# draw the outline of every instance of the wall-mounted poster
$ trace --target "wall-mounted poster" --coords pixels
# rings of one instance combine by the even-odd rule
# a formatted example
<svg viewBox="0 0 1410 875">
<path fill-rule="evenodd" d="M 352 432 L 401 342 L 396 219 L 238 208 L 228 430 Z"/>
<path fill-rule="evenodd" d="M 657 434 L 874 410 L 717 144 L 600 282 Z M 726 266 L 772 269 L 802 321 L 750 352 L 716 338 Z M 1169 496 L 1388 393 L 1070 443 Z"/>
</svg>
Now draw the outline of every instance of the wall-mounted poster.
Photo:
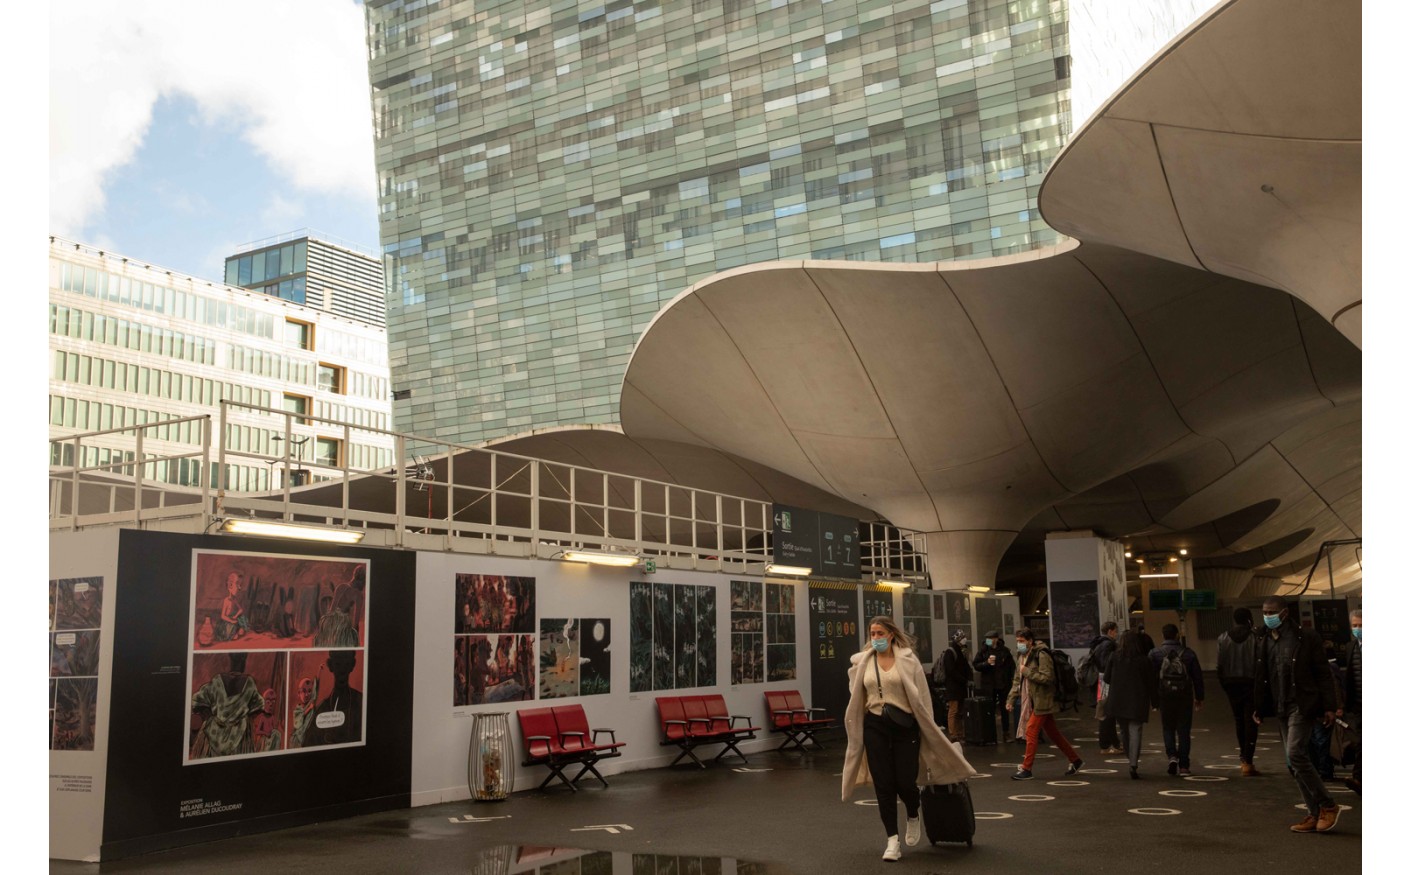
<svg viewBox="0 0 1410 875">
<path fill-rule="evenodd" d="M 975 610 L 976 624 L 975 637 L 980 638 L 991 631 L 1003 631 L 1003 619 L 1002 604 L 999 598 L 989 597 L 977 597 L 975 601 Z"/>
<path fill-rule="evenodd" d="M 458 573 L 455 577 L 455 601 L 456 635 L 454 645 L 453 703 L 454 707 L 533 700 L 535 696 L 536 680 L 535 634 L 536 596 L 535 579 L 527 577 Z"/>
<path fill-rule="evenodd" d="M 951 626 L 961 626 L 968 627 L 973 624 L 968 593 L 962 592 L 948 591 L 944 593 L 945 598 L 947 622 Z"/>
<path fill-rule="evenodd" d="M 545 699 L 610 693 L 610 619 L 568 619 L 544 619 L 540 621 L 539 649 L 540 698 Z"/>
<path fill-rule="evenodd" d="M 182 762 L 189 765 L 230 758 L 283 754 L 313 747 L 363 745 L 366 712 L 364 703 L 369 563 L 365 560 L 337 560 L 308 556 L 196 550 L 192 562 L 192 608 L 189 631 L 187 710 L 190 716 Z"/>
<path fill-rule="evenodd" d="M 922 664 L 928 667 L 933 663 L 936 648 L 932 638 L 931 623 L 933 594 L 926 592 L 904 592 L 902 596 L 903 614 L 902 627 L 913 640 L 915 652 Z"/>
<path fill-rule="evenodd" d="M 1049 646 L 1060 648 L 1085 649 L 1096 636 L 1099 626 L 1100 597 L 1096 580 L 1080 581 L 1049 581 L 1050 619 L 1052 638 Z"/>
<path fill-rule="evenodd" d="M 50 750 L 94 750 L 101 637 L 100 631 L 103 593 L 103 577 L 49 579 L 49 657 L 50 669 L 49 704 Z"/>
<path fill-rule="evenodd" d="M 932 593 L 932 597 L 931 601 L 933 613 L 932 618 L 936 620 L 945 620 L 944 601 L 938 594 Z"/>
<path fill-rule="evenodd" d="M 870 636 L 869 626 L 872 619 L 879 616 L 892 616 L 894 611 L 893 591 L 863 587 L 862 592 L 862 619 L 858 629 L 858 647 L 864 646 Z"/>
<path fill-rule="evenodd" d="M 716 676 L 716 611 L 714 586 L 634 582 L 629 585 L 630 641 L 629 687 L 632 692 L 674 689 L 714 685 Z"/>
<path fill-rule="evenodd" d="M 1008 636 L 1012 636 L 1015 632 L 1015 628 L 1014 615 L 1010 613 L 1005 613 L 1004 616 L 1003 635 Z"/>
<path fill-rule="evenodd" d="M 764 642 L 763 583 L 759 581 L 737 581 L 730 581 L 731 684 L 761 683 L 764 679 Z"/>
<path fill-rule="evenodd" d="M 765 583 L 766 675 L 768 681 L 797 679 L 797 654 L 795 584 Z"/>
</svg>

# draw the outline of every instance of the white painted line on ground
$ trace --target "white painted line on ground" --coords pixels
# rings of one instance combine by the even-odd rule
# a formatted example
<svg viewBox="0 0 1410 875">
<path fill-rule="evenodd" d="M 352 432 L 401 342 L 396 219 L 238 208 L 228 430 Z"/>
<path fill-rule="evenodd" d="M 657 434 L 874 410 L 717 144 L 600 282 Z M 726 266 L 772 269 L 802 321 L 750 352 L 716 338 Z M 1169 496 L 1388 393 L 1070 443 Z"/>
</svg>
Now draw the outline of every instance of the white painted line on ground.
<svg viewBox="0 0 1410 875">
<path fill-rule="evenodd" d="M 582 828 L 574 828 L 569 831 L 605 831 L 611 834 L 618 834 L 623 830 L 630 831 L 634 828 L 626 824 L 608 824 L 604 825 L 589 825 Z"/>
<path fill-rule="evenodd" d="M 478 818 L 468 814 L 460 818 L 448 818 L 449 822 L 456 823 L 476 823 L 485 822 L 503 819 L 509 819 L 513 815 L 481 817 Z"/>
<path fill-rule="evenodd" d="M 1342 803 L 1338 803 L 1339 807 L 1341 811 L 1347 811 L 1354 810 L 1352 806 Z M 1297 803 L 1294 807 L 1301 810 L 1306 811 L 1308 807 L 1303 803 Z"/>
<path fill-rule="evenodd" d="M 760 769 L 738 767 L 731 770 L 738 773 L 749 773 L 768 772 L 773 770 L 769 768 L 758 768 Z"/>
<path fill-rule="evenodd" d="M 988 778 L 993 776 L 988 773 L 977 773 L 971 776 L 971 779 Z"/>
<path fill-rule="evenodd" d="M 877 800 L 873 799 L 868 800 L 864 799 L 862 800 L 858 800 L 853 803 L 857 805 L 868 806 L 878 806 L 879 804 Z"/>
<path fill-rule="evenodd" d="M 1165 808 L 1136 808 L 1128 810 L 1128 813 L 1149 816 L 1161 816 L 1178 815 L 1182 813 L 1180 810 Z"/>
<path fill-rule="evenodd" d="M 1035 753 L 1035 758 L 1055 758 L 1055 754 L 1045 753 Z"/>
</svg>

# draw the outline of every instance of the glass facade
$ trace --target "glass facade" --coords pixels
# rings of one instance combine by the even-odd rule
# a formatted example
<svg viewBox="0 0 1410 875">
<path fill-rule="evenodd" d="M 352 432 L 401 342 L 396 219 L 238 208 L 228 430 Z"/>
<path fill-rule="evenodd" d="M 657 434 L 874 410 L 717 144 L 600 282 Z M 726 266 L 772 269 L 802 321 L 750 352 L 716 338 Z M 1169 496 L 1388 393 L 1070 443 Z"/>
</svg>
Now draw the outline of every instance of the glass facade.
<svg viewBox="0 0 1410 875">
<path fill-rule="evenodd" d="M 667 302 L 693 283 L 727 268 L 783 258 L 924 261 L 996 256 L 1054 243 L 1060 238 L 1039 219 L 1034 203 L 1042 175 L 1070 133 L 1066 4 L 1060 0 L 909 0 L 597 2 L 368 0 L 367 15 L 392 379 L 398 429 L 455 440 L 478 440 L 556 424 L 613 422 L 624 368 L 640 332 Z"/>
</svg>

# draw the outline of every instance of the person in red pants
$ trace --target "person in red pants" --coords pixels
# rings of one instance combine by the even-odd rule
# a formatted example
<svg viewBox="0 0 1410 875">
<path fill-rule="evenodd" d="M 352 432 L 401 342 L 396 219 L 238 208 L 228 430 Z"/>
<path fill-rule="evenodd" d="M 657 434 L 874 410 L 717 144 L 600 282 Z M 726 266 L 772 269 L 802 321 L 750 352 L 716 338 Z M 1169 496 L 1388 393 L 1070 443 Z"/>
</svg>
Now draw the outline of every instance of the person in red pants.
<svg viewBox="0 0 1410 875">
<path fill-rule="evenodd" d="M 1045 643 L 1035 639 L 1032 630 L 1026 627 L 1017 632 L 1018 669 L 1011 688 L 1006 708 L 1012 713 L 1017 703 L 1020 722 L 1025 726 L 1026 751 L 1021 767 L 1011 778 L 1016 781 L 1033 779 L 1032 769 L 1040 733 L 1044 732 L 1068 758 L 1070 764 L 1065 775 L 1076 775 L 1084 763 L 1059 729 L 1053 715 L 1055 708 L 1055 676 L 1052 658 Z"/>
</svg>

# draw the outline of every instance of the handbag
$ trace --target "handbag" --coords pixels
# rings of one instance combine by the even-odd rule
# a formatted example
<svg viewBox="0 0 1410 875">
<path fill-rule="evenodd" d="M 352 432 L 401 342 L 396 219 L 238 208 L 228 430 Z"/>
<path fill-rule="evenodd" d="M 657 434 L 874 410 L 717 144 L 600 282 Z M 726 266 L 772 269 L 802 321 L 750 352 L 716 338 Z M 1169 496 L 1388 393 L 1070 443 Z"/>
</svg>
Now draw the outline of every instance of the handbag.
<svg viewBox="0 0 1410 875">
<path fill-rule="evenodd" d="M 1097 700 L 1095 710 L 1095 719 L 1102 720 L 1106 719 L 1106 704 L 1109 693 L 1107 689 L 1107 682 L 1104 680 L 1099 680 L 1097 687 Z"/>
<path fill-rule="evenodd" d="M 884 701 L 884 694 L 881 693 L 882 687 L 879 663 L 874 659 L 874 667 L 876 671 L 878 683 L 878 691 L 882 696 L 883 700 L 882 718 L 901 729 L 913 729 L 916 725 L 916 719 L 913 714 L 890 704 Z"/>
<path fill-rule="evenodd" d="M 1329 752 L 1332 759 L 1343 766 L 1348 766 L 1354 763 L 1359 737 L 1347 722 L 1339 718 L 1333 722 L 1330 734 Z"/>
</svg>

